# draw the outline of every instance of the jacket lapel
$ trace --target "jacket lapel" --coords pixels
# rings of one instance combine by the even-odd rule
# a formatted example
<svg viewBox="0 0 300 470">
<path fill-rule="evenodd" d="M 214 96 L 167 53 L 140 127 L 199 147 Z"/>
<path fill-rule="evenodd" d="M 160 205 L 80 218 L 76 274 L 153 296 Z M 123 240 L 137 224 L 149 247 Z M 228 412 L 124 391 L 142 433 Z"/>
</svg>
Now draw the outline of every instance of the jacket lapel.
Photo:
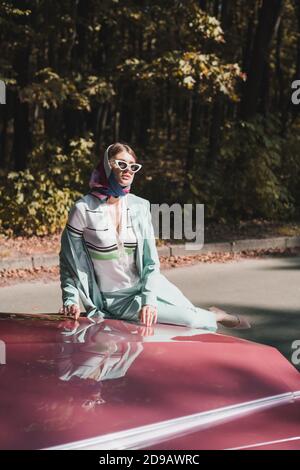
<svg viewBox="0 0 300 470">
<path fill-rule="evenodd" d="M 128 193 L 128 206 L 130 210 L 130 215 L 133 229 L 137 238 L 137 255 L 136 259 L 137 267 L 139 271 L 140 277 L 142 277 L 143 267 L 143 246 L 144 242 L 141 228 L 142 226 L 141 213 L 138 209 L 140 205 L 136 203 L 134 199 L 134 195 Z"/>
</svg>

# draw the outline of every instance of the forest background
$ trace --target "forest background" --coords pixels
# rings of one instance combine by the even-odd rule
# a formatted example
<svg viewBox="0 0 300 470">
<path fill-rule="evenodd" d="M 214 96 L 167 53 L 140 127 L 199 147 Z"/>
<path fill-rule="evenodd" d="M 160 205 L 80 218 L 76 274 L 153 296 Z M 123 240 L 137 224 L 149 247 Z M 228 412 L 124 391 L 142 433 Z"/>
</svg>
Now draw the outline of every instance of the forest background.
<svg viewBox="0 0 300 470">
<path fill-rule="evenodd" d="M 299 106 L 292 104 L 292 82 L 300 77 L 300 2 L 296 0 L 187 0 L 183 1 L 77 0 L 23 0 L 0 2 L 0 78 L 6 85 L 6 104 L 0 105 L 0 231 L 5 237 L 58 234 L 64 226 L 68 212 L 75 200 L 88 191 L 89 174 L 107 146 L 114 141 L 124 141 L 133 147 L 144 169 L 136 175 L 132 191 L 154 203 L 204 203 L 206 224 L 237 225 L 253 220 L 288 224 L 300 221 L 300 135 Z"/>
</svg>

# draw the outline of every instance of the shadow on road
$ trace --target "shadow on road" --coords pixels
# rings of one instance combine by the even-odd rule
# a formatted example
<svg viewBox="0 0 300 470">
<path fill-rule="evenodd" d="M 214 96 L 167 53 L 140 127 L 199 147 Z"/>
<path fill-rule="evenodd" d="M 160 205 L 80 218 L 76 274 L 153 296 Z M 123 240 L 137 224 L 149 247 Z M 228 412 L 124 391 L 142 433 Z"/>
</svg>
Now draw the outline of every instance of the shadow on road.
<svg viewBox="0 0 300 470">
<path fill-rule="evenodd" d="M 300 315 L 299 311 L 293 310 L 273 309 L 225 303 L 219 302 L 217 306 L 229 312 L 244 315 L 250 322 L 253 328 L 246 330 L 236 330 L 221 327 L 219 331 L 223 334 L 234 336 L 275 347 L 291 362 L 291 358 L 293 353 L 292 344 L 295 340 L 300 340 Z M 300 365 L 293 364 L 300 372 Z"/>
<path fill-rule="evenodd" d="M 274 271 L 279 270 L 279 271 L 284 270 L 300 270 L 300 257 L 296 256 L 298 257 L 289 257 L 279 258 L 280 264 L 279 262 L 276 266 L 275 262 L 272 266 L 266 266 L 258 267 L 255 269 L 266 270 L 270 270 Z M 283 259 L 284 259 L 285 264 L 281 264 Z"/>
</svg>

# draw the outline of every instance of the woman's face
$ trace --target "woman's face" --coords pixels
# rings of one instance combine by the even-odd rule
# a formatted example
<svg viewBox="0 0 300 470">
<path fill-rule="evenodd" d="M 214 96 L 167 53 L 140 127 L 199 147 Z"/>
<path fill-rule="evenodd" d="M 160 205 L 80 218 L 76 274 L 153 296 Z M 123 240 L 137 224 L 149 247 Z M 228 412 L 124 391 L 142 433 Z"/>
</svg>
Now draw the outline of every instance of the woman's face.
<svg viewBox="0 0 300 470">
<path fill-rule="evenodd" d="M 112 166 L 112 170 L 117 180 L 120 185 L 127 186 L 131 184 L 133 180 L 134 177 L 134 173 L 132 172 L 130 168 L 128 168 L 124 170 L 119 169 L 116 164 L 113 160 L 122 160 L 126 162 L 127 163 L 135 163 L 135 161 L 134 157 L 125 151 L 121 151 L 123 152 L 120 152 L 110 159 L 110 162 Z"/>
</svg>

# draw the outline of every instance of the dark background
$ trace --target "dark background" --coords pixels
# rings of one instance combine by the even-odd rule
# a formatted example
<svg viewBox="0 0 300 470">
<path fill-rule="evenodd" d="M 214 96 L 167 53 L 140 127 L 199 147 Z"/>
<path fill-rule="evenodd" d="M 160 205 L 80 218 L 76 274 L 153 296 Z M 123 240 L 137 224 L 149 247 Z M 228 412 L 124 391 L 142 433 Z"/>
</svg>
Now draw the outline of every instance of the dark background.
<svg viewBox="0 0 300 470">
<path fill-rule="evenodd" d="M 135 178 L 134 192 L 155 202 L 205 203 L 206 223 L 234 224 L 250 220 L 258 220 L 287 223 L 299 220 L 300 211 L 299 108 L 291 102 L 293 80 L 300 78 L 300 5 L 297 0 L 132 1 L 126 0 L 25 0 L 0 2 L 0 79 L 5 80 L 7 91 L 6 104 L 0 107 L 0 230 L 7 235 L 30 234 L 45 235 L 58 232 L 64 225 L 68 210 L 76 199 L 87 190 L 88 177 L 94 164 L 109 144 L 120 140 L 129 143 L 145 167 Z"/>
</svg>

